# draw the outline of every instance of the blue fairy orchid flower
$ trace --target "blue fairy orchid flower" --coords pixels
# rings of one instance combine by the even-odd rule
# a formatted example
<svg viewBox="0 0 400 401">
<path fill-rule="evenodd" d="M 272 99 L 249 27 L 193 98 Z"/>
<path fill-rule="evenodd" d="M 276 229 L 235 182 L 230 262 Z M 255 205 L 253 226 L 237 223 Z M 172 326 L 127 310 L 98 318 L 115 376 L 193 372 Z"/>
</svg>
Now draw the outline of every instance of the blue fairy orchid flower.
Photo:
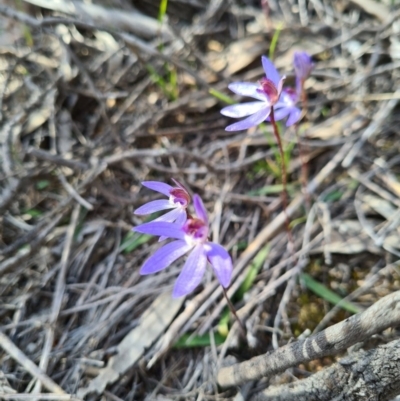
<svg viewBox="0 0 400 401">
<path fill-rule="evenodd" d="M 266 57 L 262 55 L 262 62 L 266 77 L 261 79 L 259 84 L 243 82 L 232 83 L 227 87 L 237 94 L 254 98 L 258 101 L 234 105 L 225 107 L 220 111 L 223 115 L 234 118 L 248 117 L 238 122 L 230 125 L 225 130 L 232 131 L 244 130 L 257 125 L 264 121 L 270 121 L 271 107 L 274 109 L 274 118 L 277 122 L 287 117 L 286 126 L 290 126 L 298 122 L 301 117 L 301 111 L 296 105 L 300 99 L 302 93 L 304 82 L 309 75 L 314 66 L 309 55 L 304 52 L 296 52 L 294 62 L 296 77 L 296 91 L 287 87 L 283 88 L 285 77 L 281 78 L 273 63 Z"/>
<path fill-rule="evenodd" d="M 313 61 L 312 62 L 312 58 L 307 52 L 304 51 L 300 52 L 295 52 L 294 55 L 293 62 L 296 76 L 300 79 L 307 79 L 311 73 L 311 72 L 315 65 Z"/>
<path fill-rule="evenodd" d="M 169 266 L 180 257 L 190 251 L 189 255 L 179 276 L 178 277 L 173 290 L 173 297 L 176 298 L 186 295 L 193 291 L 201 282 L 208 261 L 211 265 L 221 285 L 226 288 L 230 284 L 233 267 L 231 258 L 227 251 L 219 244 L 208 241 L 209 230 L 207 213 L 200 197 L 196 194 L 193 199 L 194 208 L 197 216 L 188 218 L 186 222 L 182 226 L 178 224 L 162 221 L 155 221 L 137 226 L 132 230 L 141 233 L 171 238 L 176 240 L 165 245 L 159 249 L 149 258 L 145 261 L 139 273 L 143 275 L 152 274 L 162 270 Z"/>
<path fill-rule="evenodd" d="M 299 94 L 292 88 L 287 87 L 283 89 L 278 103 L 274 109 L 274 117 L 276 121 L 278 121 L 288 117 L 286 124 L 287 127 L 291 126 L 297 122 L 298 122 L 301 116 L 301 111 L 296 105 L 299 99 Z M 270 121 L 269 117 L 266 121 Z"/>
<path fill-rule="evenodd" d="M 305 80 L 309 77 L 315 65 L 311 57 L 308 53 L 303 51 L 304 52 L 295 52 L 294 55 L 293 62 L 296 78 L 296 86 L 299 97 L 302 92 Z"/>
<path fill-rule="evenodd" d="M 173 180 L 176 186 L 174 187 L 162 182 L 152 181 L 146 181 L 142 182 L 142 185 L 150 189 L 163 194 L 167 196 L 170 199 L 150 201 L 134 211 L 134 214 L 139 215 L 145 215 L 164 210 L 174 209 L 159 217 L 154 221 L 175 222 L 180 225 L 183 225 L 187 218 L 186 210 L 191 199 L 189 194 L 185 187 L 176 180 Z"/>
<path fill-rule="evenodd" d="M 262 56 L 262 64 L 266 77 L 261 80 L 259 84 L 244 82 L 238 82 L 232 83 L 228 86 L 230 90 L 239 95 L 253 97 L 258 101 L 228 106 L 222 109 L 221 113 L 226 116 L 234 118 L 248 117 L 236 123 L 230 125 L 226 127 L 226 131 L 233 131 L 244 130 L 257 125 L 266 120 L 269 116 L 271 112 L 271 107 L 277 105 L 281 94 L 285 77 L 281 77 L 272 62 L 266 56 Z"/>
</svg>

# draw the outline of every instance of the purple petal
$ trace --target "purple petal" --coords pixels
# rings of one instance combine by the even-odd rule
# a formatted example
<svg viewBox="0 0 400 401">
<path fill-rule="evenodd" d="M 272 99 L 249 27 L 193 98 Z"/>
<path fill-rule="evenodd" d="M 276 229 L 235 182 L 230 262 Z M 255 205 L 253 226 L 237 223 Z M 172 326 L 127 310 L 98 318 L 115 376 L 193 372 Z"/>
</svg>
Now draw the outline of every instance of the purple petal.
<svg viewBox="0 0 400 401">
<path fill-rule="evenodd" d="M 152 213 L 163 210 L 168 209 L 174 208 L 174 204 L 173 206 L 169 201 L 170 200 L 156 200 L 147 203 L 140 207 L 134 211 L 134 214 L 139 215 L 144 215 Z"/>
<path fill-rule="evenodd" d="M 267 78 L 271 80 L 275 85 L 277 88 L 280 80 L 280 76 L 276 68 L 270 59 L 265 56 L 262 56 L 262 62 L 263 68 Z"/>
<path fill-rule="evenodd" d="M 297 91 L 292 88 L 288 87 L 284 88 L 281 94 L 279 102 L 275 105 L 275 108 L 279 106 L 291 106 L 295 104 L 299 99 L 299 97 Z"/>
<path fill-rule="evenodd" d="M 237 131 L 244 130 L 257 125 L 266 120 L 269 115 L 271 110 L 270 107 L 265 107 L 267 108 L 263 109 L 249 117 L 243 120 L 233 124 L 225 128 L 226 131 Z"/>
<path fill-rule="evenodd" d="M 231 279 L 233 267 L 231 258 L 228 252 L 220 245 L 215 243 L 209 242 L 207 245 L 207 256 L 221 285 L 225 288 L 229 286 Z"/>
<path fill-rule="evenodd" d="M 190 254 L 181 272 L 176 281 L 173 292 L 173 297 L 176 298 L 186 295 L 194 290 L 198 286 L 202 279 L 206 266 L 207 262 L 207 258 L 205 254 L 203 245 L 197 245 Z"/>
<path fill-rule="evenodd" d="M 195 194 L 193 198 L 193 205 L 197 216 L 206 224 L 208 224 L 208 217 L 207 212 L 204 205 L 202 200 L 199 195 Z"/>
<path fill-rule="evenodd" d="M 286 117 L 290 114 L 291 110 L 292 109 L 288 107 L 284 107 L 277 110 L 274 109 L 274 117 L 276 121 L 279 121 Z"/>
<path fill-rule="evenodd" d="M 177 225 L 183 226 L 187 219 L 187 215 L 186 210 L 182 209 L 177 209 L 179 212 L 179 214 L 175 221 Z"/>
<path fill-rule="evenodd" d="M 301 81 L 307 79 L 315 65 L 312 60 L 311 56 L 306 52 L 302 51 L 304 52 L 295 52 L 293 61 L 296 77 Z"/>
<path fill-rule="evenodd" d="M 242 96 L 246 96 L 255 98 L 261 100 L 265 100 L 265 98 L 264 94 L 260 93 L 258 90 L 260 89 L 260 85 L 256 83 L 242 82 L 234 82 L 230 84 L 229 83 L 228 88 L 233 92 Z"/>
<path fill-rule="evenodd" d="M 287 128 L 288 127 L 294 124 L 300 120 L 301 116 L 301 110 L 295 107 L 293 107 L 289 110 L 291 110 L 290 115 L 286 123 Z"/>
<path fill-rule="evenodd" d="M 169 238 L 180 239 L 184 239 L 185 235 L 184 231 L 183 231 L 181 226 L 175 223 L 164 222 L 160 222 L 152 221 L 154 222 L 146 223 L 142 224 L 131 229 L 136 232 L 153 235 L 158 236 L 164 236 Z"/>
<path fill-rule="evenodd" d="M 187 215 L 186 210 L 185 210 L 181 208 L 177 208 L 161 216 L 154 220 L 153 221 L 175 222 L 177 224 L 181 226 L 183 226 L 183 225 L 187 219 Z M 168 237 L 165 236 L 161 236 L 158 241 L 161 242 L 168 238 Z"/>
<path fill-rule="evenodd" d="M 141 183 L 143 184 L 142 185 L 148 188 L 157 192 L 159 192 L 167 196 L 168 198 L 170 195 L 170 190 L 174 188 L 173 187 L 167 184 L 162 182 L 152 181 L 145 181 Z"/>
<path fill-rule="evenodd" d="M 170 223 L 175 222 L 180 215 L 183 210 L 180 208 L 176 208 L 167 213 L 153 220 L 153 222 L 168 222 Z M 185 212 L 184 212 L 185 214 L 187 213 Z"/>
<path fill-rule="evenodd" d="M 141 268 L 140 274 L 145 275 L 155 273 L 166 268 L 176 260 L 182 256 L 192 248 L 192 246 L 187 244 L 185 241 L 179 240 L 170 243 L 162 247 L 155 252 L 152 256 L 147 259 Z"/>
<path fill-rule="evenodd" d="M 220 112 L 225 116 L 235 118 L 241 118 L 255 113 L 267 106 L 266 102 L 266 98 L 264 102 L 256 101 L 258 102 L 250 102 L 241 104 L 237 104 L 223 108 Z"/>
</svg>

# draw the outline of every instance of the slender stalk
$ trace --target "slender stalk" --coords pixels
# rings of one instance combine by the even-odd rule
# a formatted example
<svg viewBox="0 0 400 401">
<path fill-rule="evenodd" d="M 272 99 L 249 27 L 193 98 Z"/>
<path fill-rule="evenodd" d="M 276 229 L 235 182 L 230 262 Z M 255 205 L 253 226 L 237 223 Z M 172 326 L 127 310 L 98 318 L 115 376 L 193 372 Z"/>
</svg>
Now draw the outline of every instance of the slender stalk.
<svg viewBox="0 0 400 401">
<path fill-rule="evenodd" d="M 283 188 L 282 195 L 282 204 L 286 219 L 286 228 L 290 246 L 292 253 L 294 250 L 294 243 L 290 227 L 290 222 L 289 217 L 287 213 L 288 197 L 287 188 L 287 173 L 284 155 L 282 143 L 281 139 L 277 125 L 274 115 L 274 109 L 275 108 L 271 107 L 271 112 L 270 116 L 271 124 L 273 128 L 274 135 L 276 139 L 280 153 L 281 159 L 282 183 Z"/>
<path fill-rule="evenodd" d="M 244 339 L 246 340 L 246 329 L 242 322 L 238 316 L 235 308 L 228 296 L 225 288 L 223 287 L 222 286 L 223 293 L 225 297 L 229 308 L 232 313 L 237 321 L 240 328 L 241 333 Z"/>
<path fill-rule="evenodd" d="M 299 154 L 301 162 L 301 175 L 300 179 L 302 187 L 302 191 L 305 197 L 306 203 L 307 211 L 309 211 L 311 207 L 311 200 L 310 195 L 307 190 L 308 176 L 308 164 L 305 158 L 304 149 L 301 143 L 300 137 L 298 133 L 298 126 L 296 123 L 295 133 L 299 150 Z M 301 94 L 300 96 L 303 108 L 303 116 L 307 114 L 308 110 L 308 97 L 304 87 L 304 78 L 301 82 Z"/>
<path fill-rule="evenodd" d="M 305 197 L 306 202 L 306 206 L 307 212 L 310 210 L 311 206 L 311 198 L 309 193 L 307 189 L 308 179 L 308 163 L 305 157 L 304 148 L 301 142 L 301 139 L 298 132 L 298 127 L 296 124 L 295 129 L 295 133 L 298 147 L 299 151 L 299 155 L 301 163 L 301 171 L 300 180 L 302 188 L 302 191 Z"/>
</svg>

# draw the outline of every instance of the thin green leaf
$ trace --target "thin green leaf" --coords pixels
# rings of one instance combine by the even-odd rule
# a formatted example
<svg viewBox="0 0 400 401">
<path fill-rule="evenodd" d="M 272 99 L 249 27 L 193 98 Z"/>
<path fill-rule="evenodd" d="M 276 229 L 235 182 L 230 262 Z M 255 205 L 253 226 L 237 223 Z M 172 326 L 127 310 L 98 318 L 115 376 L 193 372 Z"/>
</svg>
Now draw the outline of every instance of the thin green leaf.
<svg viewBox="0 0 400 401">
<path fill-rule="evenodd" d="M 234 99 L 227 95 L 215 89 L 211 89 L 210 88 L 209 93 L 216 98 L 224 103 L 229 104 L 233 104 L 237 102 Z"/>
<path fill-rule="evenodd" d="M 32 218 L 39 217 L 43 215 L 43 212 L 37 209 L 31 209 L 24 211 L 24 214 L 26 214 L 32 217 Z"/>
<path fill-rule="evenodd" d="M 201 347 L 210 346 L 211 344 L 210 334 L 206 333 L 208 334 L 194 336 L 190 334 L 185 334 L 174 344 L 174 348 L 188 348 Z M 219 333 L 214 334 L 215 345 L 219 345 L 223 344 L 226 338 Z"/>
<path fill-rule="evenodd" d="M 140 234 L 132 232 L 129 232 L 125 237 L 122 242 L 120 246 L 120 251 L 125 253 L 129 253 L 133 251 L 141 245 L 147 242 L 152 238 L 154 238 L 155 237 L 150 235 L 144 234 Z"/>
<path fill-rule="evenodd" d="M 224 308 L 226 309 L 222 312 L 222 315 L 219 321 L 217 328 L 218 333 L 222 336 L 226 337 L 228 335 L 229 331 L 230 311 L 228 308 Z"/>
<path fill-rule="evenodd" d="M 344 300 L 338 295 L 332 291 L 322 284 L 313 279 L 312 277 L 305 273 L 300 275 L 300 278 L 306 286 L 309 289 L 317 295 L 329 302 L 335 305 L 337 305 L 343 309 L 348 311 L 352 313 L 358 313 L 362 311 L 353 304 L 349 302 Z"/>
<path fill-rule="evenodd" d="M 263 265 L 270 251 L 270 244 L 268 244 L 260 250 L 257 254 L 253 260 L 252 264 L 245 279 L 235 294 L 235 298 L 241 300 L 246 292 L 251 288 L 254 282 L 256 277 Z"/>
<path fill-rule="evenodd" d="M 280 22 L 272 38 L 271 43 L 269 50 L 269 57 L 272 61 L 273 60 L 276 48 L 281 31 L 283 27 L 283 24 L 281 23 Z"/>
<path fill-rule="evenodd" d="M 263 196 L 271 194 L 277 194 L 282 192 L 283 190 L 283 185 L 281 184 L 276 184 L 274 185 L 268 185 L 255 190 L 252 190 L 247 193 L 250 196 Z"/>
<path fill-rule="evenodd" d="M 323 201 L 325 202 L 336 201 L 340 200 L 344 193 L 343 191 L 337 190 L 329 193 L 324 197 Z"/>
<path fill-rule="evenodd" d="M 158 16 L 158 21 L 161 22 L 164 20 L 167 10 L 168 4 L 168 0 L 161 0 L 160 3 L 159 11 Z"/>
<path fill-rule="evenodd" d="M 38 190 L 42 190 L 49 186 L 50 185 L 50 181 L 48 180 L 42 180 L 37 182 L 36 187 Z"/>
</svg>

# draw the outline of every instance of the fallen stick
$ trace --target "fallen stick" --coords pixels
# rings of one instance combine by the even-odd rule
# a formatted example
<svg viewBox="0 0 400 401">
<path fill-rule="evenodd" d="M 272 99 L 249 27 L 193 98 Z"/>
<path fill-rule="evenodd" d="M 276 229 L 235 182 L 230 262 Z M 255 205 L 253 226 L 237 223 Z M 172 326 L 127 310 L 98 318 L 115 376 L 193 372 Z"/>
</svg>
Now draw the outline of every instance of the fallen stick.
<svg viewBox="0 0 400 401">
<path fill-rule="evenodd" d="M 345 350 L 352 345 L 370 338 L 374 334 L 378 333 L 388 328 L 400 325 L 400 290 L 381 299 L 365 311 L 355 315 L 308 338 L 288 344 L 276 350 L 229 367 L 222 368 L 219 372 L 217 378 L 218 384 L 224 387 L 238 385 L 250 380 L 257 380 L 273 376 L 299 364 L 329 355 L 333 355 Z"/>
<path fill-rule="evenodd" d="M 309 378 L 285 385 L 277 386 L 272 386 L 250 398 L 250 401 L 365 401 L 386 401 L 393 400 L 400 391 L 400 377 L 398 373 L 400 369 L 400 340 L 396 340 L 366 352 L 357 352 L 339 361 L 328 368 L 316 373 Z"/>
</svg>

